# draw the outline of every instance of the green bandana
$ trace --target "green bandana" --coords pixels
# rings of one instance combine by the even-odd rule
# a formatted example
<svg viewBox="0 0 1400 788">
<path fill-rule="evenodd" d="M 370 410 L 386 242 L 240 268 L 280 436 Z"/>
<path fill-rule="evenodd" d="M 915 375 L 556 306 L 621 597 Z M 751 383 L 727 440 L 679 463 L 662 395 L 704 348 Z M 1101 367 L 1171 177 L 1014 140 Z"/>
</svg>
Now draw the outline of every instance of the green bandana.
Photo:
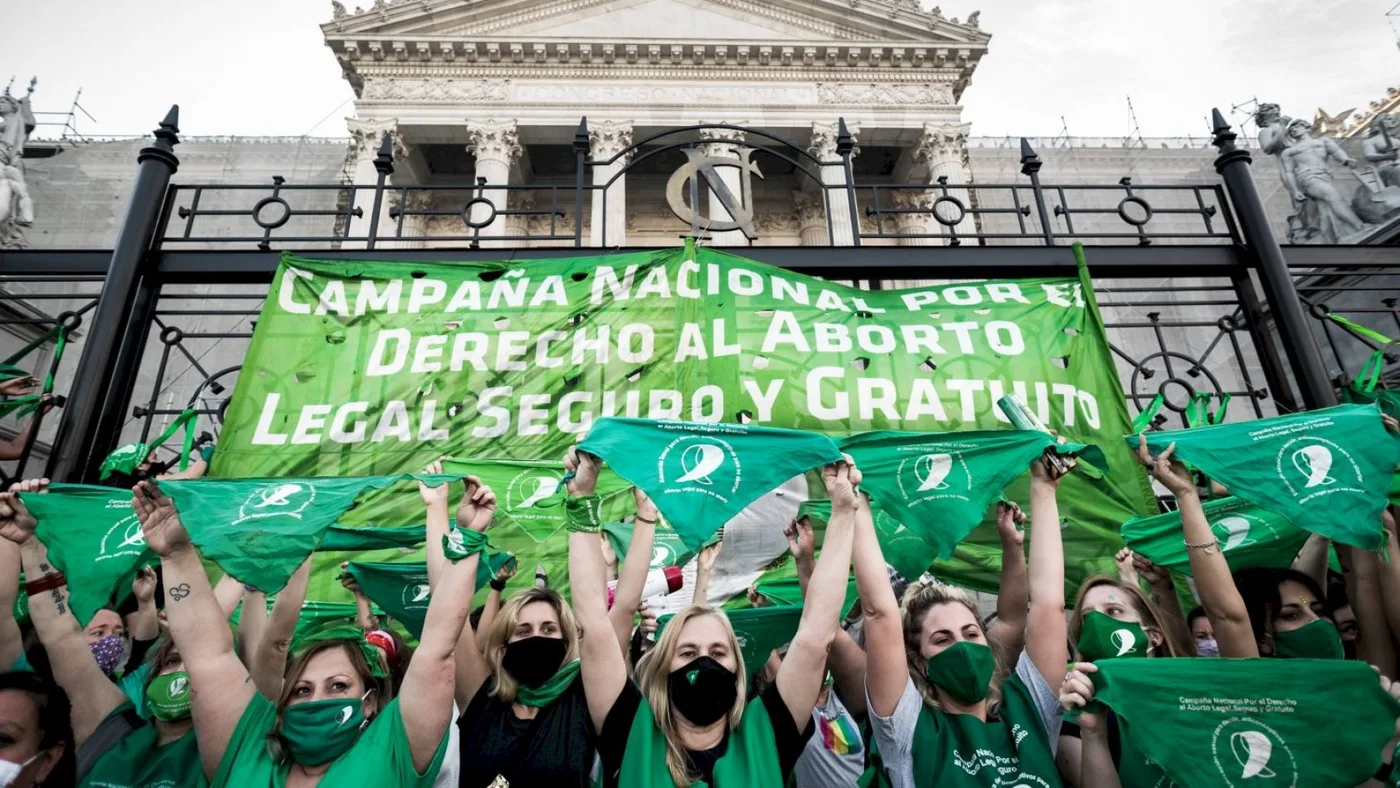
<svg viewBox="0 0 1400 788">
<path fill-rule="evenodd" d="M 305 766 L 315 766 L 335 760 L 352 748 L 365 724 L 361 699 L 355 698 L 345 699 L 330 698 L 322 700 L 291 704 L 282 712 L 279 733 L 293 762 Z M 374 664 L 380 662 L 376 654 Z"/>
<path fill-rule="evenodd" d="M 566 525 L 564 471 L 559 461 L 451 459 L 442 461 L 444 472 L 462 475 L 475 475 L 497 493 L 498 516 L 510 520 L 535 542 L 543 542 Z M 631 490 L 631 485 L 609 468 L 600 469 L 596 491 L 604 503 L 604 512 L 619 519 L 634 508 L 632 496 L 621 494 Z"/>
<path fill-rule="evenodd" d="M 1277 631 L 1273 632 L 1274 652 L 1276 657 L 1327 660 L 1340 660 L 1345 658 L 1343 643 L 1336 627 L 1331 620 L 1320 618 L 1297 629 L 1288 631 Z"/>
<path fill-rule="evenodd" d="M 568 497 L 565 504 L 566 514 L 566 527 L 570 532 L 587 533 L 597 533 L 602 529 L 601 497 L 597 495 Z"/>
<path fill-rule="evenodd" d="M 107 479 L 114 471 L 130 475 L 147 459 L 151 452 L 160 447 L 183 427 L 185 431 L 180 457 L 179 470 L 187 469 L 193 444 L 198 413 L 192 409 L 187 409 L 174 419 L 150 444 L 134 443 L 121 446 L 112 452 L 103 462 L 100 467 L 100 479 Z"/>
<path fill-rule="evenodd" d="M 579 448 L 605 460 L 618 474 L 646 492 L 688 547 L 695 551 L 722 526 L 763 495 L 806 470 L 841 460 L 841 453 L 827 436 L 791 430 L 727 424 L 707 424 L 622 418 L 603 418 L 597 422 Z"/>
<path fill-rule="evenodd" d="M 800 603 L 793 605 L 775 605 L 756 608 L 743 608 L 724 611 L 736 635 L 748 672 L 754 672 L 766 662 L 772 651 L 790 642 L 796 633 L 799 626 L 803 607 Z M 665 615 L 658 619 L 658 637 L 674 615 Z"/>
<path fill-rule="evenodd" d="M 1400 454 L 1400 441 L 1383 428 L 1378 406 L 1346 405 L 1300 414 L 1179 431 L 1146 433 L 1150 453 L 1159 454 L 1176 442 L 1175 458 L 1191 463 L 1241 497 L 1296 524 L 1341 543 L 1373 551 L 1380 550 L 1385 535 L 1380 517 Z M 1137 436 L 1130 436 L 1127 441 L 1136 447 Z"/>
<path fill-rule="evenodd" d="M 1231 497 L 1204 502 L 1203 511 L 1232 572 L 1249 567 L 1289 567 L 1309 537 L 1308 532 L 1295 526 L 1284 517 L 1265 510 L 1241 498 Z M 1190 575 L 1189 555 L 1185 547 L 1180 512 L 1172 512 L 1130 520 L 1122 525 L 1122 535 L 1128 547 L 1162 567 Z"/>
<path fill-rule="evenodd" d="M 350 508 L 364 489 L 383 489 L 410 478 L 436 485 L 460 480 L 446 475 L 407 474 L 386 476 L 172 481 L 160 483 L 160 489 L 173 499 L 190 538 L 203 555 L 235 578 L 266 593 L 276 593 L 320 542 L 324 532 Z"/>
<path fill-rule="evenodd" d="M 442 538 L 442 545 L 445 556 L 449 561 L 456 563 L 472 555 L 486 551 L 490 546 L 489 538 L 486 533 L 454 526 Z"/>
<path fill-rule="evenodd" d="M 527 707 L 542 708 L 550 705 L 571 686 L 578 677 L 581 665 L 580 660 L 576 659 L 565 664 L 544 684 L 535 688 L 519 685 L 516 694 L 516 701 Z"/>
<path fill-rule="evenodd" d="M 1138 623 L 1120 621 L 1099 611 L 1092 611 L 1084 615 L 1076 649 L 1081 659 L 1092 662 L 1104 659 L 1119 658 L 1146 657 L 1151 647 L 1147 634 Z"/>
<path fill-rule="evenodd" d="M 872 508 L 872 514 L 877 538 L 887 563 L 906 578 L 917 578 L 928 570 L 935 558 L 935 548 L 923 540 L 918 533 L 906 527 L 883 510 Z M 831 506 L 829 500 L 808 500 L 799 505 L 797 518 L 809 517 L 820 543 L 830 516 Z M 862 489 L 866 489 L 866 483 L 862 481 Z"/>
<path fill-rule="evenodd" d="M 415 638 L 420 637 L 431 596 L 426 563 L 389 563 L 349 562 L 346 572 L 355 579 L 362 593 L 385 612 L 403 625 Z M 476 588 L 484 586 L 502 566 L 515 561 L 514 557 L 505 553 L 491 553 L 477 565 Z"/>
<path fill-rule="evenodd" d="M 841 449 L 854 457 L 863 474 L 862 489 L 868 493 L 875 505 L 916 533 L 944 559 L 951 557 L 954 547 L 975 528 L 1009 483 L 1029 470 L 1030 462 L 1051 448 L 1061 455 L 1080 454 L 1102 469 L 1107 463 L 1099 448 L 1075 443 L 1059 443 L 1048 433 L 1031 430 L 988 430 L 950 433 L 873 432 L 852 436 L 841 441 Z"/>
<path fill-rule="evenodd" d="M 685 546 L 677 533 L 664 522 L 658 522 L 655 531 L 650 569 L 657 569 L 669 566 L 684 566 L 697 554 Z M 634 522 L 630 521 L 604 522 L 602 530 L 620 561 L 624 561 L 631 544 Z"/>
<path fill-rule="evenodd" d="M 690 788 L 739 788 L 743 786 L 780 786 L 783 782 L 771 718 L 761 697 L 746 704 L 738 729 L 729 733 L 726 751 L 714 765 L 712 783 L 701 781 L 692 784 Z M 630 729 L 617 784 L 621 788 L 674 788 L 675 784 L 667 768 L 666 738 L 654 720 L 649 703 L 643 700 L 638 707 Z"/>
<path fill-rule="evenodd" d="M 383 678 L 387 676 L 383 661 L 377 648 L 365 640 L 364 631 L 354 624 L 343 622 L 335 622 L 306 633 L 293 642 L 290 650 L 293 659 L 299 658 L 312 644 L 327 641 L 344 641 L 358 648 L 371 670 L 372 675 L 378 678 Z"/>
<path fill-rule="evenodd" d="M 756 593 L 768 599 L 772 604 L 780 606 L 790 605 L 799 607 L 803 605 L 803 598 L 800 587 L 800 581 L 795 577 L 782 577 L 770 578 L 766 578 L 756 583 Z M 858 594 L 853 575 L 848 581 L 845 598 L 843 602 L 841 617 L 845 617 L 858 601 Z M 727 611 L 732 621 L 734 614 L 745 612 L 749 608 L 739 608 Z"/>
<path fill-rule="evenodd" d="M 426 527 L 422 525 L 401 527 L 359 527 L 332 525 L 325 533 L 317 550 L 318 552 L 339 551 L 354 552 L 385 549 L 400 549 L 406 552 L 412 552 L 426 543 Z"/>
<path fill-rule="evenodd" d="M 991 679 L 996 667 L 996 661 L 990 646 L 970 641 L 960 641 L 927 659 L 924 674 L 931 683 L 947 692 L 956 700 L 965 704 L 975 703 L 984 699 L 989 692 Z"/>
<path fill-rule="evenodd" d="M 159 563 L 159 557 L 148 548 L 138 519 L 132 507 L 132 493 L 128 490 L 99 486 L 60 484 L 51 484 L 47 494 L 22 493 L 20 498 L 37 520 L 36 535 L 46 547 L 52 564 L 67 576 L 71 607 L 79 622 L 86 623 L 98 609 L 110 603 L 113 598 L 125 599 L 137 571 L 142 567 Z"/>
<path fill-rule="evenodd" d="M 1400 705 L 1380 688 L 1375 671 L 1365 664 L 1342 661 L 1304 661 L 1261 659 L 1111 659 L 1097 663 L 1098 671 L 1090 675 L 1096 686 L 1096 700 L 1117 713 L 1123 737 L 1180 786 L 1290 786 L 1357 785 L 1367 780 L 1379 766 L 1381 748 L 1392 737 Z M 1337 727 L 1340 713 L 1345 720 L 1347 735 L 1318 735 Z"/>
</svg>

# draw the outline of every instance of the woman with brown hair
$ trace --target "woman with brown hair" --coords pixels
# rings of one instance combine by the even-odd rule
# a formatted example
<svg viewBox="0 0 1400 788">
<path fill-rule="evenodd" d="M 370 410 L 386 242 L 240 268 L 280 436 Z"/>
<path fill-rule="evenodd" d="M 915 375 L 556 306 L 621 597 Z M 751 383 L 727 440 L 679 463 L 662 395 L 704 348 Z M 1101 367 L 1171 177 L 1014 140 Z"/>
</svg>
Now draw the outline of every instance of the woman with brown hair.
<svg viewBox="0 0 1400 788">
<path fill-rule="evenodd" d="M 0 738 L 0 784 L 12 788 L 31 788 L 36 785 L 69 786 L 75 784 L 72 733 L 69 717 L 70 703 L 64 691 L 54 683 L 28 671 L 0 672 L 0 729 L 5 732 Z"/>
<path fill-rule="evenodd" d="M 575 607 L 584 635 L 581 642 L 582 669 L 590 716 L 599 731 L 598 746 L 606 788 L 676 788 L 702 782 L 712 788 L 783 785 L 801 754 L 812 727 L 812 713 L 823 683 L 827 651 L 835 635 L 846 585 L 856 510 L 865 505 L 855 491 L 861 475 L 854 465 L 844 461 L 824 467 L 822 477 L 832 502 L 832 514 L 797 631 L 774 682 L 752 701 L 747 701 L 745 664 L 733 628 L 723 612 L 705 605 L 692 605 L 669 621 L 653 650 L 640 661 L 637 686 L 628 681 L 626 660 L 608 625 L 604 566 L 596 517 L 569 517 L 570 580 Z M 571 450 L 565 466 L 573 475 L 568 487 L 570 512 L 594 511 L 599 459 Z"/>
<path fill-rule="evenodd" d="M 168 600 L 168 619 L 172 635 L 185 660 L 193 690 L 192 716 L 205 772 L 215 785 L 306 787 L 320 784 L 430 786 L 443 759 L 452 704 L 453 651 L 469 611 L 460 601 L 471 594 L 487 528 L 495 515 L 495 495 L 475 478 L 468 476 L 456 536 L 464 557 L 444 568 L 437 593 L 429 604 L 420 643 L 409 666 L 398 697 L 389 700 L 386 674 L 376 651 L 359 636 L 322 640 L 300 654 L 287 674 L 276 703 L 258 694 L 234 651 L 231 635 L 217 606 L 203 566 L 171 500 L 149 481 L 136 486 L 133 503 L 149 547 L 161 557 Z"/>
</svg>

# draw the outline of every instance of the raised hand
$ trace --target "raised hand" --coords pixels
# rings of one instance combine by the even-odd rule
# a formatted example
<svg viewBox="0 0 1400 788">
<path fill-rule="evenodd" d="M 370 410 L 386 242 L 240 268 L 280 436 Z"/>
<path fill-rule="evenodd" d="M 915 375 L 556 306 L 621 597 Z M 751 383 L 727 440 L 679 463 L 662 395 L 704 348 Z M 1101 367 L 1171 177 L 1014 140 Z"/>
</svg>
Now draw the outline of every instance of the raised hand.
<svg viewBox="0 0 1400 788">
<path fill-rule="evenodd" d="M 449 485 L 445 483 L 435 487 L 430 487 L 419 481 L 420 495 L 425 505 L 429 507 L 439 504 L 447 504 L 449 493 Z M 443 473 L 441 458 L 429 464 L 424 470 L 424 474 L 439 475 Z"/>
<path fill-rule="evenodd" d="M 1148 452 L 1145 436 L 1139 435 L 1138 457 L 1154 478 L 1175 495 L 1192 494 L 1196 488 L 1190 474 L 1180 462 L 1174 460 L 1175 443 L 1171 444 L 1162 454 L 1154 456 Z"/>
<path fill-rule="evenodd" d="M 12 397 L 23 396 L 29 394 L 36 384 L 35 378 L 31 376 L 23 376 L 25 377 L 16 378 L 0 383 L 0 395 L 7 397 Z"/>
<path fill-rule="evenodd" d="M 722 549 L 723 543 L 723 531 L 721 530 L 719 537 L 714 543 L 706 546 L 701 549 L 698 555 L 698 567 L 700 571 L 710 572 L 713 568 Z"/>
<path fill-rule="evenodd" d="M 846 455 L 845 459 L 823 466 L 822 477 L 834 510 L 840 508 L 855 509 L 859 504 L 859 495 L 857 488 L 861 480 L 862 476 L 853 459 Z"/>
<path fill-rule="evenodd" d="M 0 536 L 18 545 L 26 544 L 34 533 L 37 522 L 19 498 L 17 493 L 43 493 L 47 491 L 48 479 L 22 481 L 12 485 L 9 492 L 0 494 Z"/>
<path fill-rule="evenodd" d="M 635 505 L 638 518 L 654 522 L 657 521 L 659 514 L 657 507 L 647 494 L 640 487 L 634 487 L 633 492 Z"/>
<path fill-rule="evenodd" d="M 1059 692 L 1060 703 L 1065 709 L 1084 708 L 1094 701 L 1095 690 L 1094 685 L 1088 674 L 1097 672 L 1097 667 L 1093 663 L 1079 662 L 1073 665 L 1066 675 Z M 1083 731 L 1090 732 L 1097 732 L 1102 721 L 1101 715 L 1087 712 L 1080 713 L 1077 721 Z"/>
<path fill-rule="evenodd" d="M 344 588 L 357 596 L 362 596 L 362 593 L 354 576 L 348 572 L 348 562 L 341 562 L 340 567 L 341 574 L 337 578 Z"/>
<path fill-rule="evenodd" d="M 567 490 L 569 494 L 577 496 L 586 496 L 594 494 L 601 463 L 598 458 L 586 452 L 581 452 L 576 447 L 569 449 L 565 456 L 563 463 L 567 472 L 574 475 L 567 484 Z"/>
<path fill-rule="evenodd" d="M 513 577 L 517 570 L 517 561 L 510 560 L 501 565 L 496 572 L 494 578 L 497 581 L 506 581 Z"/>
<path fill-rule="evenodd" d="M 497 505 L 496 497 L 492 489 L 475 476 L 466 476 L 465 481 L 466 488 L 457 508 L 456 521 L 459 527 L 483 533 L 491 524 L 495 514 Z"/>
<path fill-rule="evenodd" d="M 140 606 L 153 603 L 157 582 L 157 577 L 153 568 L 145 567 L 138 571 L 132 583 L 132 592 Z"/>
<path fill-rule="evenodd" d="M 790 552 L 796 562 L 809 561 L 813 560 L 815 555 L 815 533 L 808 518 L 804 517 L 789 524 L 783 531 L 788 543 Z"/>
<path fill-rule="evenodd" d="M 1132 559 L 1133 567 L 1141 577 L 1154 587 L 1170 582 L 1171 576 L 1168 570 L 1157 566 L 1149 559 L 1140 554 L 1132 553 Z"/>
<path fill-rule="evenodd" d="M 133 507 L 140 521 L 143 533 L 149 547 L 161 557 L 168 557 L 181 548 L 191 545 L 189 536 L 181 521 L 173 501 L 164 494 L 154 482 L 142 481 L 133 488 Z"/>
<path fill-rule="evenodd" d="M 1019 527 L 1025 524 L 1027 518 L 1018 503 L 1012 502 L 999 502 L 997 509 L 997 529 L 1002 540 L 1020 546 L 1024 544 L 1025 532 Z"/>
<path fill-rule="evenodd" d="M 1130 548 L 1124 547 L 1117 552 L 1114 559 L 1120 581 L 1132 585 L 1138 585 L 1138 574 L 1134 559 L 1135 555 Z"/>
<path fill-rule="evenodd" d="M 654 636 L 658 628 L 658 614 L 650 609 L 646 603 L 642 602 L 637 610 L 640 616 L 639 627 L 644 637 L 649 637 Z"/>
</svg>

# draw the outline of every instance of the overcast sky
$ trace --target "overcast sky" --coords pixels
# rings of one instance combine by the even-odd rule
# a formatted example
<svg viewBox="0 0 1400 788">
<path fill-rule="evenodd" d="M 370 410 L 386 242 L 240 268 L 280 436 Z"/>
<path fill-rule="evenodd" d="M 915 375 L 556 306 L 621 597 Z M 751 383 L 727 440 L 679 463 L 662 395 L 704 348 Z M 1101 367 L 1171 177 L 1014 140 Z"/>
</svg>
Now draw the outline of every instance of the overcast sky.
<svg viewBox="0 0 1400 788">
<path fill-rule="evenodd" d="M 1202 135 L 1211 106 L 1228 107 L 1254 98 L 1279 103 L 1287 114 L 1310 118 L 1318 107 L 1335 114 L 1380 98 L 1388 86 L 1400 84 L 1400 50 L 1385 14 L 1398 0 L 1179 0 L 1169 3 L 1124 0 L 939 0 L 946 15 L 962 18 L 980 7 L 982 28 L 993 34 L 991 48 L 963 99 L 975 135 L 1057 135 L 1063 121 L 1074 136 L 1124 136 L 1133 131 L 1126 98 L 1131 95 L 1143 136 Z M 149 131 L 173 102 L 182 105 L 181 128 L 187 134 L 343 136 L 352 95 L 317 26 L 331 17 L 330 0 L 267 0 L 156 2 L 145 0 L 53 0 L 18 4 L 6 14 L 7 41 L 0 51 L 0 78 L 17 75 L 17 88 L 38 75 L 37 110 L 66 111 L 78 87 L 83 87 L 82 103 L 98 121 L 80 120 L 77 128 L 87 133 L 131 134 Z"/>
</svg>

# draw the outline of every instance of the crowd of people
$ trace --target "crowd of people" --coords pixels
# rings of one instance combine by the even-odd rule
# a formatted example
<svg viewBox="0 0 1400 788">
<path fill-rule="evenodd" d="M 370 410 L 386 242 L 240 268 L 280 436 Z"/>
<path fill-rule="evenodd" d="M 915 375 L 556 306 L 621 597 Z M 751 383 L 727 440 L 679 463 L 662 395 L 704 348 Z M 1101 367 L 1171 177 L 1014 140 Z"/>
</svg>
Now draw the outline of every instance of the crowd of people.
<svg viewBox="0 0 1400 788">
<path fill-rule="evenodd" d="M 215 583 L 150 466 L 132 490 L 132 505 L 158 565 L 135 576 L 130 600 L 79 622 L 69 602 L 68 580 L 52 567 L 23 497 L 46 493 L 47 479 L 22 481 L 0 496 L 0 662 L 14 666 L 0 676 L 0 786 L 404 786 L 674 788 L 893 786 L 1156 786 L 1171 782 L 1134 745 L 1151 727 L 1128 726 L 1097 700 L 1099 665 L 1136 657 L 1157 660 L 1360 660 L 1375 666 L 1380 690 L 1400 698 L 1395 647 L 1400 631 L 1400 553 L 1389 513 L 1387 556 L 1336 546 L 1343 573 L 1328 575 L 1329 542 L 1314 536 L 1290 567 L 1230 568 L 1204 513 L 1198 480 L 1167 451 L 1152 457 L 1143 444 L 1138 458 L 1176 502 L 1194 583 L 1186 590 L 1143 556 L 1120 552 L 1118 576 L 1089 577 L 1069 604 L 1057 497 L 1063 473 L 1042 457 L 1031 463 L 1028 506 L 997 504 L 1004 556 L 995 616 L 985 618 L 970 593 L 931 577 L 903 578 L 886 562 L 859 468 L 849 458 L 821 468 L 831 508 L 818 551 L 811 521 L 771 524 L 787 536 L 803 599 L 796 632 L 761 664 L 748 664 L 727 612 L 708 603 L 702 585 L 720 547 L 708 547 L 695 558 L 703 579 L 692 603 L 660 626 L 642 600 L 660 514 L 639 489 L 627 553 L 616 557 L 601 535 L 596 488 L 601 460 L 574 450 L 567 457 L 568 598 L 543 583 L 505 595 L 506 567 L 492 579 L 484 608 L 470 609 L 498 494 L 472 476 L 435 487 L 422 482 L 430 599 L 420 637 L 412 647 L 357 593 L 359 616 L 296 634 L 310 574 L 309 558 L 272 602 L 227 575 Z M 1346 708 L 1314 708 L 1319 742 L 1351 738 Z M 1371 785 L 1389 785 L 1400 725 L 1397 719 L 1389 742 L 1373 754 Z M 27 594 L 29 618 L 23 628 L 13 613 L 16 594 Z M 1271 785 L 1262 766 L 1249 780 L 1214 784 Z M 843 614 L 851 571 L 859 601 Z M 1149 689 L 1173 697 L 1186 687 Z M 1183 595 L 1199 604 L 1183 614 Z"/>
</svg>

